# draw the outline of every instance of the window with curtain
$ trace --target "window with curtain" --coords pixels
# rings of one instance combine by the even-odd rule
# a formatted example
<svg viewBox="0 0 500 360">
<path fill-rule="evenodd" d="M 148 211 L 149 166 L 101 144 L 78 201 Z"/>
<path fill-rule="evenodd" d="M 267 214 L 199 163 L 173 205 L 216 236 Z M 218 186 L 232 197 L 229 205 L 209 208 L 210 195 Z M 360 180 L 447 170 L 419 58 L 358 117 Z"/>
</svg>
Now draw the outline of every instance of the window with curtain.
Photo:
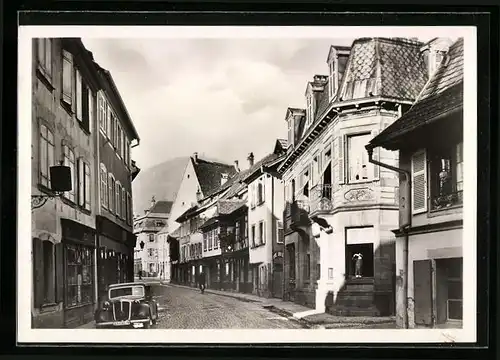
<svg viewBox="0 0 500 360">
<path fill-rule="evenodd" d="M 68 145 L 64 145 L 63 147 L 64 165 L 69 167 L 71 172 L 71 180 L 72 190 L 64 193 L 64 197 L 73 202 L 75 202 L 75 195 L 76 191 L 75 188 L 76 172 L 75 155 L 72 149 L 70 149 Z"/>
<path fill-rule="evenodd" d="M 70 307 L 92 303 L 93 287 L 93 252 L 92 248 L 87 247 L 80 245 L 66 245 L 66 287 L 66 299 L 65 306 Z"/>
<path fill-rule="evenodd" d="M 40 183 L 47 188 L 51 188 L 50 175 L 50 167 L 54 165 L 54 153 L 55 149 L 54 138 L 53 133 L 44 125 L 40 125 L 40 146 L 39 165 Z"/>
</svg>

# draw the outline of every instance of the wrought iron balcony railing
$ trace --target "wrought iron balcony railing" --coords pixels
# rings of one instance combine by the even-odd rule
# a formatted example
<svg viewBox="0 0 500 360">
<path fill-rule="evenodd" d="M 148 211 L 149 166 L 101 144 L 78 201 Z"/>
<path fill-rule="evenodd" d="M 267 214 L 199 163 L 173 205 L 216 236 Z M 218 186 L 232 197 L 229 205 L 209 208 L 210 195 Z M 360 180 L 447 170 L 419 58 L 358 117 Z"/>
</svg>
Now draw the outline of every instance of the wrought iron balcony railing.
<svg viewBox="0 0 500 360">
<path fill-rule="evenodd" d="M 333 193 L 331 184 L 318 184 L 311 189 L 310 213 L 317 213 L 328 212 L 333 209 Z"/>
<path fill-rule="evenodd" d="M 463 191 L 456 191 L 458 192 L 454 192 L 438 196 L 433 198 L 432 201 L 432 209 L 435 210 L 439 210 L 454 206 L 461 205 L 463 204 Z"/>
</svg>

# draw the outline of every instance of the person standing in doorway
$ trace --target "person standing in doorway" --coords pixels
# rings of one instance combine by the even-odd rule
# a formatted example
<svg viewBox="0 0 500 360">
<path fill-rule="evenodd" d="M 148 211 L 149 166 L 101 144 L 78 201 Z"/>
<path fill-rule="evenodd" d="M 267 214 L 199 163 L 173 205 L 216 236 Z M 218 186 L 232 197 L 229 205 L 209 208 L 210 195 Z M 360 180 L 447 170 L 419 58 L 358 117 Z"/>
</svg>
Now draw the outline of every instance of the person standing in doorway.
<svg viewBox="0 0 500 360">
<path fill-rule="evenodd" d="M 355 253 L 352 258 L 355 262 L 355 277 L 357 278 L 362 277 L 362 271 L 363 255 L 360 253 Z"/>
<path fill-rule="evenodd" d="M 200 290 L 203 295 L 205 288 L 205 284 L 206 278 L 205 280 L 205 275 L 204 271 L 201 271 L 199 275 L 199 280 L 198 278 L 199 286 Z"/>
</svg>

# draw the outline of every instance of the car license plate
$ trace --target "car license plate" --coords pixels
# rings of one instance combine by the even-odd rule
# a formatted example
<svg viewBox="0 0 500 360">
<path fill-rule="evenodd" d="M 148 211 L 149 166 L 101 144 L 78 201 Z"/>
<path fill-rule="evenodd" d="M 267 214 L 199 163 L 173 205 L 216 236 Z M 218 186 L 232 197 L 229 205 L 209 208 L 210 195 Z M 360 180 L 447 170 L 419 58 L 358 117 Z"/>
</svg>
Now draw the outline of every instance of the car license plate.
<svg viewBox="0 0 500 360">
<path fill-rule="evenodd" d="M 113 325 L 116 326 L 121 326 L 128 325 L 131 323 L 128 321 L 117 321 L 113 322 Z"/>
</svg>

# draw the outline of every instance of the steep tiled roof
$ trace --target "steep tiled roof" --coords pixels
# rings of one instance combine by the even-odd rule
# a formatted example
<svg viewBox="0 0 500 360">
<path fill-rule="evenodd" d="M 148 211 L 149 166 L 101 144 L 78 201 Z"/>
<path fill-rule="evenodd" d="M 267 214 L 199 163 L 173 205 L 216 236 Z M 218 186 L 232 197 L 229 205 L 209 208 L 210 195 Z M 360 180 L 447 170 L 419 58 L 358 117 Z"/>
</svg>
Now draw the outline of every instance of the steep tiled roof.
<svg viewBox="0 0 500 360">
<path fill-rule="evenodd" d="M 406 100 L 415 100 L 427 80 L 427 72 L 424 57 L 420 51 L 422 43 L 415 41 L 398 38 L 362 38 L 354 41 L 341 87 L 339 91 L 341 101 L 374 96 L 380 96 Z"/>
<path fill-rule="evenodd" d="M 178 222 L 182 222 L 183 220 L 187 218 L 191 215 L 195 213 L 198 209 L 199 208 L 198 205 L 195 205 L 189 208 L 176 219 L 174 219 Z"/>
<path fill-rule="evenodd" d="M 277 139 L 277 141 L 283 149 L 286 149 L 288 145 L 288 141 L 285 139 Z"/>
<path fill-rule="evenodd" d="M 454 110 L 463 106 L 463 39 L 458 39 L 450 48 L 447 55 L 433 76 L 422 91 L 416 103 L 400 118 L 369 142 L 371 147 L 384 146 L 388 142 L 423 125 L 427 124 L 435 120 L 441 115 Z"/>
<path fill-rule="evenodd" d="M 205 222 L 198 228 L 202 229 L 205 228 L 217 223 L 217 217 L 213 217 L 209 219 Z"/>
<path fill-rule="evenodd" d="M 212 161 L 210 161 L 199 158 L 195 161 L 191 158 L 201 189 L 203 195 L 206 197 L 210 195 L 221 186 L 221 182 L 222 174 L 228 174 L 229 177 L 233 176 L 236 172 L 235 166 Z"/>
<path fill-rule="evenodd" d="M 325 86 L 324 90 L 318 93 L 317 105 L 316 106 L 315 118 L 316 120 L 318 116 L 321 116 L 328 107 L 329 103 L 328 85 L 328 81 Z"/>
<path fill-rule="evenodd" d="M 153 207 L 149 210 L 149 213 L 154 214 L 162 213 L 163 214 L 169 214 L 171 210 L 173 203 L 173 201 L 157 201 Z"/>
<path fill-rule="evenodd" d="M 217 206 L 217 210 L 219 215 L 228 215 L 245 206 L 246 206 L 246 201 L 244 200 L 236 200 L 232 199 L 234 200 L 219 200 Z"/>
<path fill-rule="evenodd" d="M 243 179 L 244 182 L 247 179 L 257 171 L 259 171 L 261 167 L 262 166 L 277 159 L 280 155 L 273 153 L 271 153 L 265 156 L 257 162 L 249 169 L 247 174 Z"/>
</svg>

